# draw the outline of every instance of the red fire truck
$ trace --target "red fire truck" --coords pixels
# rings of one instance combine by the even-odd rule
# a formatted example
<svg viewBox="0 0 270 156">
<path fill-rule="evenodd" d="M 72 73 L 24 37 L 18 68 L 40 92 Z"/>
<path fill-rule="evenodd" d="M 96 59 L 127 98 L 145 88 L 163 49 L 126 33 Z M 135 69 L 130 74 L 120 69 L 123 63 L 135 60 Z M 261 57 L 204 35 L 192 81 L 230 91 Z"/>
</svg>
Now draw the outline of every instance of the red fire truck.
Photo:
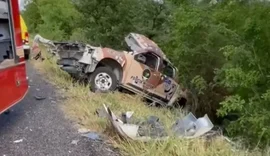
<svg viewBox="0 0 270 156">
<path fill-rule="evenodd" d="M 0 114 L 6 111 L 13 106 L 23 99 L 27 93 L 28 89 L 28 78 L 26 72 L 26 64 L 24 58 L 24 54 L 23 45 L 21 37 L 20 16 L 18 0 L 0 0 Z"/>
</svg>

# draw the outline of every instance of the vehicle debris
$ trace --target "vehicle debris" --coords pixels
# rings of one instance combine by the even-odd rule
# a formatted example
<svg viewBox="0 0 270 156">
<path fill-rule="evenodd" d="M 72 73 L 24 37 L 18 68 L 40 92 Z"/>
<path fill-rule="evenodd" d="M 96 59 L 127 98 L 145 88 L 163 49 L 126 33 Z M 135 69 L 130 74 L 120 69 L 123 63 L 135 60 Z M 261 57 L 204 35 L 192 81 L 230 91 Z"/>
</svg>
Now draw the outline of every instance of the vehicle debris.
<svg viewBox="0 0 270 156">
<path fill-rule="evenodd" d="M 36 100 L 42 100 L 46 99 L 46 97 L 38 95 L 36 95 L 34 96 Z"/>
<path fill-rule="evenodd" d="M 96 140 L 103 140 L 101 139 L 99 134 L 94 132 L 88 132 L 90 133 L 83 134 L 81 135 L 88 138 L 89 139 L 98 141 Z"/>
<path fill-rule="evenodd" d="M 76 145 L 77 145 L 80 140 L 72 140 L 71 144 Z"/>
<path fill-rule="evenodd" d="M 130 123 L 131 121 L 131 116 L 132 116 L 134 112 L 130 111 L 126 112 L 121 114 L 123 115 L 120 117 L 122 117 L 122 121 L 125 123 Z M 106 113 L 105 110 L 104 112 Z M 103 108 L 103 110 L 104 110 L 104 109 Z"/>
<path fill-rule="evenodd" d="M 110 121 L 112 126 L 117 132 L 121 137 L 127 138 L 135 140 L 148 141 L 153 139 L 158 140 L 164 140 L 169 138 L 169 137 L 190 138 L 196 138 L 202 136 L 211 130 L 214 126 L 206 114 L 204 117 L 202 117 L 197 119 L 192 113 L 189 113 L 188 115 L 181 119 L 179 119 L 171 126 L 171 130 L 174 135 L 175 136 L 169 136 L 165 129 L 163 124 L 160 121 L 158 117 L 154 116 L 149 116 L 147 120 L 143 122 L 134 122 L 136 123 L 124 122 L 119 118 L 104 104 L 103 106 L 105 111 L 106 111 L 108 120 Z"/>
<path fill-rule="evenodd" d="M 82 134 L 85 133 L 90 132 L 90 130 L 85 128 L 80 128 L 79 130 L 78 128 L 78 133 Z"/>
<path fill-rule="evenodd" d="M 41 49 L 38 47 L 40 43 L 46 46 L 48 52 L 57 58 L 57 64 L 61 69 L 69 74 L 74 78 L 81 80 L 85 79 L 90 85 L 90 90 L 94 92 L 101 92 L 103 93 L 112 92 L 118 89 L 125 90 L 137 94 L 142 94 L 144 98 L 148 99 L 155 104 L 172 107 L 175 104 L 180 105 L 182 97 L 183 98 L 187 99 L 187 95 L 178 81 L 178 70 L 170 61 L 158 45 L 144 35 L 135 33 L 129 33 L 124 39 L 128 49 L 120 51 L 105 47 L 100 46 L 98 47 L 85 43 L 71 42 L 59 42 L 46 39 L 37 34 L 34 38 L 33 53 L 41 55 Z"/>
<path fill-rule="evenodd" d="M 154 116 L 149 116 L 148 119 L 141 124 L 139 125 L 138 134 L 141 136 L 149 136 L 153 138 L 158 137 L 164 137 L 168 135 L 166 132 L 166 131 L 163 124 L 160 122 L 158 117 Z"/>
<path fill-rule="evenodd" d="M 172 127 L 174 133 L 178 134 L 176 135 L 182 137 L 186 137 L 193 138 L 201 136 L 207 132 L 209 132 L 214 126 L 206 114 L 204 117 L 198 119 L 191 113 L 190 113 L 182 119 L 178 119 Z"/>
<path fill-rule="evenodd" d="M 23 139 L 18 139 L 20 140 L 15 140 L 14 143 L 18 143 L 23 142 Z"/>
</svg>

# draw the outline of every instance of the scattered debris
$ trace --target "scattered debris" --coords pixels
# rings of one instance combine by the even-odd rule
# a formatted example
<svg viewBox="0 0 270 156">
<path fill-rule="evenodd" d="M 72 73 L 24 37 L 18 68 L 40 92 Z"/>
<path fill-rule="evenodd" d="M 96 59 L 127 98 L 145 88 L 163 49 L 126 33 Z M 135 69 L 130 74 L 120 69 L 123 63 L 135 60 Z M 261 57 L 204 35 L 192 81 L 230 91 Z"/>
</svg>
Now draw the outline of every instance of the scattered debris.
<svg viewBox="0 0 270 156">
<path fill-rule="evenodd" d="M 23 142 L 23 139 L 18 139 L 20 140 L 15 140 L 14 143 L 18 143 Z"/>
<path fill-rule="evenodd" d="M 90 132 L 90 130 L 85 128 L 80 128 L 79 130 L 78 128 L 78 133 L 83 134 L 81 133 L 86 133 Z"/>
<path fill-rule="evenodd" d="M 123 114 L 122 116 L 122 120 L 119 118 L 104 104 L 104 108 L 107 114 L 107 117 L 111 123 L 114 129 L 117 131 L 119 135 L 123 137 L 128 138 L 135 140 L 148 141 L 153 139 L 160 140 L 168 139 L 170 137 L 166 131 L 163 124 L 160 121 L 158 117 L 154 116 L 149 116 L 147 120 L 143 122 L 139 122 L 131 123 L 132 122 L 126 120 L 127 118 L 123 118 Z M 179 119 L 172 125 L 171 130 L 176 137 L 187 138 L 194 138 L 202 136 L 211 130 L 214 126 L 210 120 L 207 115 L 198 119 L 191 113 L 188 114 L 188 115 L 181 119 Z M 125 113 L 128 114 L 128 119 L 130 119 L 133 113 L 128 112 L 130 113 Z"/>
<path fill-rule="evenodd" d="M 122 116 L 121 116 L 124 123 L 131 123 L 131 116 L 134 114 L 134 112 L 130 111 L 124 113 L 122 113 Z M 104 110 L 105 111 L 105 110 Z M 106 113 L 106 112 L 105 112 Z"/>
<path fill-rule="evenodd" d="M 71 144 L 76 145 L 77 145 L 80 140 L 72 140 Z"/>
<path fill-rule="evenodd" d="M 38 95 L 36 95 L 34 96 L 36 100 L 42 100 L 46 99 L 46 97 Z"/>
<path fill-rule="evenodd" d="M 86 134 L 82 134 L 82 136 L 86 137 L 92 140 L 101 140 L 100 135 L 94 132 L 90 132 Z"/>
<path fill-rule="evenodd" d="M 167 136 L 167 134 L 165 130 L 164 125 L 160 122 L 158 117 L 154 116 L 149 116 L 147 120 L 148 121 L 143 122 L 140 126 L 139 124 L 138 134 L 141 136 L 149 136 L 154 138 L 155 137 L 163 137 Z"/>
</svg>

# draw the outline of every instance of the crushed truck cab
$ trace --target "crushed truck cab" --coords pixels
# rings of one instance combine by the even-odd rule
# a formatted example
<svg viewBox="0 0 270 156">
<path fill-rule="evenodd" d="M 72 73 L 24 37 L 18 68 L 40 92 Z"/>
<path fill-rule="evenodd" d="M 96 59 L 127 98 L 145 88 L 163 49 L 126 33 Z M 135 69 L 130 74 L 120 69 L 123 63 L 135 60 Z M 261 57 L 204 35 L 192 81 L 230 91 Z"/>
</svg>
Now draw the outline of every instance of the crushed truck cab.
<svg viewBox="0 0 270 156">
<path fill-rule="evenodd" d="M 105 47 L 97 47 L 82 43 L 58 42 L 51 41 L 43 38 L 39 35 L 35 37 L 34 42 L 49 45 L 49 52 L 55 54 L 57 57 L 57 63 L 61 69 L 67 72 L 73 77 L 81 79 L 86 79 L 90 84 L 90 89 L 95 92 L 97 91 L 102 92 L 114 91 L 119 88 L 125 89 L 137 94 L 143 95 L 146 98 L 158 104 L 170 106 L 182 98 L 186 98 L 184 93 L 179 84 L 177 77 L 178 73 L 177 69 L 166 57 L 166 56 L 156 43 L 143 35 L 135 33 L 131 33 L 124 38 L 129 48 L 125 51 L 119 51 Z"/>
</svg>

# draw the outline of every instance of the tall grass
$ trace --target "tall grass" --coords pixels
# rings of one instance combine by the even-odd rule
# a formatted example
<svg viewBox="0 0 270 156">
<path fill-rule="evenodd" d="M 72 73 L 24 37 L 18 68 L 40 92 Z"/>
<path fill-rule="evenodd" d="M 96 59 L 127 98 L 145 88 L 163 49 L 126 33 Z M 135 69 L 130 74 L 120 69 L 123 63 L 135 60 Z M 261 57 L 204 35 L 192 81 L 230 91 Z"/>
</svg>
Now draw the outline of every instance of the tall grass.
<svg viewBox="0 0 270 156">
<path fill-rule="evenodd" d="M 122 155 L 141 156 L 156 156 L 161 155 L 170 156 L 168 155 L 177 156 L 232 156 L 249 156 L 269 154 L 269 150 L 267 153 L 261 153 L 260 151 L 234 150 L 232 146 L 221 137 L 218 137 L 212 140 L 207 140 L 203 138 L 188 140 L 186 139 L 172 138 L 165 141 L 152 141 L 147 143 L 139 142 L 140 141 L 124 140 L 120 139 L 110 128 L 106 119 L 100 118 L 95 115 L 95 109 L 102 108 L 102 104 L 106 104 L 117 114 L 127 111 L 135 111 L 134 116 L 137 118 L 143 118 L 149 115 L 157 115 L 165 125 L 166 128 L 169 128 L 175 120 L 177 118 L 183 117 L 184 113 L 180 110 L 171 111 L 166 109 L 150 107 L 145 104 L 139 96 L 133 96 L 116 92 L 117 93 L 104 94 L 92 93 L 89 91 L 89 87 L 72 81 L 74 80 L 69 75 L 58 68 L 53 58 L 47 58 L 43 61 L 37 61 L 33 60 L 32 63 L 36 69 L 37 69 L 52 83 L 57 86 L 65 89 L 64 93 L 67 97 L 67 99 L 61 106 L 69 118 L 75 121 L 80 125 L 84 127 L 107 135 L 109 140 L 115 147 L 119 148 Z M 44 50 L 43 55 L 48 56 Z"/>
</svg>

